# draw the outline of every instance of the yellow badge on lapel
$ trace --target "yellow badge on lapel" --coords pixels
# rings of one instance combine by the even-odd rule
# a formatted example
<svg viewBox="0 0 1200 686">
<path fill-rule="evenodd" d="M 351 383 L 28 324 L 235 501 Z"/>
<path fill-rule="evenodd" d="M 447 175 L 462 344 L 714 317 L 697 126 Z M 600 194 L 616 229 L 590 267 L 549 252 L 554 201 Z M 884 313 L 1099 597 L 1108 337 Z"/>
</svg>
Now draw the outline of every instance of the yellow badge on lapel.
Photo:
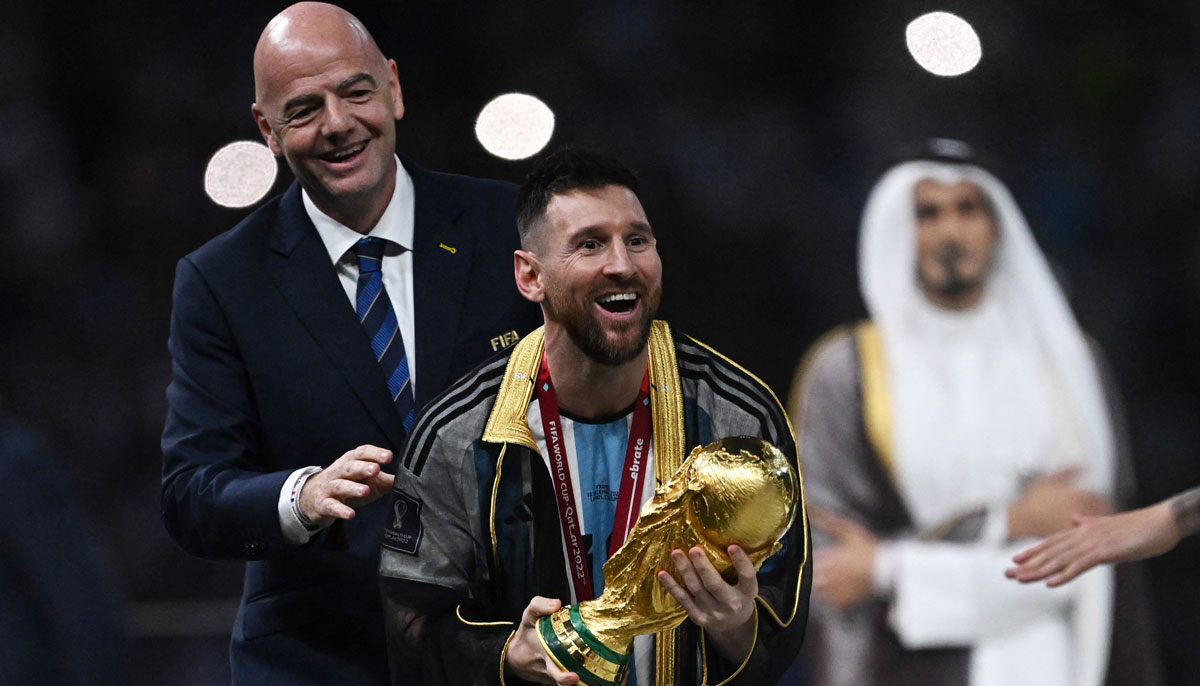
<svg viewBox="0 0 1200 686">
<path fill-rule="evenodd" d="M 457 250 L 455 247 L 449 246 L 444 243 L 439 243 L 439 247 L 447 251 L 452 254 L 456 254 Z"/>
<path fill-rule="evenodd" d="M 508 347 L 516 343 L 521 338 L 514 329 L 512 331 L 504 333 L 490 340 L 491 346 L 493 351 L 497 351 Z"/>
</svg>

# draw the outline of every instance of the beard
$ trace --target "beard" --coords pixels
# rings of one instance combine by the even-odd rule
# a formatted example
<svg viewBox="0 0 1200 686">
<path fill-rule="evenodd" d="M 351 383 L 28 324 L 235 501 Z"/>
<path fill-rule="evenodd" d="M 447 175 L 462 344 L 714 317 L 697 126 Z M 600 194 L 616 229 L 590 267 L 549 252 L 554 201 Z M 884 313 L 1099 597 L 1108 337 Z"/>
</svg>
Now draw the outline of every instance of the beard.
<svg viewBox="0 0 1200 686">
<path fill-rule="evenodd" d="M 923 289 L 948 301 L 955 301 L 980 288 L 985 282 L 990 269 L 990 259 L 988 266 L 977 275 L 964 274 L 961 267 L 963 262 L 969 255 L 967 249 L 956 243 L 949 243 L 937 250 L 934 257 L 941 267 L 943 274 L 941 279 L 930 278 L 920 267 L 916 269 L 918 282 Z"/>
<path fill-rule="evenodd" d="M 661 287 L 651 293 L 639 279 L 623 283 L 607 283 L 601 288 L 594 288 L 581 298 L 572 297 L 570 293 L 556 287 L 548 287 L 543 304 L 547 317 L 559 323 L 567 333 L 569 338 L 589 359 L 606 366 L 617 366 L 631 361 L 637 357 L 646 346 L 652 322 L 661 299 Z M 613 286 L 638 293 L 639 314 L 636 318 L 606 329 L 592 310 L 596 299 L 603 293 L 613 290 Z"/>
</svg>

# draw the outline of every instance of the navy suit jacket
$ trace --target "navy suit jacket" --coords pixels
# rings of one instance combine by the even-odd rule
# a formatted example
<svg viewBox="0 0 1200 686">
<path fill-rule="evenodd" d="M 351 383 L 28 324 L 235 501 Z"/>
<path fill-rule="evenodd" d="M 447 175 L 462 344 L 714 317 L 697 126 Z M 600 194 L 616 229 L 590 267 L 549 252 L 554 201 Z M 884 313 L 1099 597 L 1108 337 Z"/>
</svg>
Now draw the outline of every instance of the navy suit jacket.
<svg viewBox="0 0 1200 686">
<path fill-rule="evenodd" d="M 377 569 L 387 498 L 358 509 L 353 520 L 335 525 L 303 546 L 289 545 L 282 536 L 277 507 L 281 487 L 292 470 L 310 465 L 324 466 L 358 445 L 373 444 L 399 453 L 406 435 L 378 364 L 320 238 L 303 207 L 299 186 L 295 185 L 178 263 L 169 346 L 174 366 L 163 438 L 162 512 L 168 531 L 186 551 L 205 558 L 247 560 L 243 593 L 232 636 L 231 663 L 234 683 L 388 683 L 387 664 Z M 417 408 L 483 360 L 541 323 L 540 309 L 520 297 L 513 280 L 512 251 L 518 246 L 512 184 L 424 171 L 406 162 L 415 189 L 414 284 Z"/>
</svg>

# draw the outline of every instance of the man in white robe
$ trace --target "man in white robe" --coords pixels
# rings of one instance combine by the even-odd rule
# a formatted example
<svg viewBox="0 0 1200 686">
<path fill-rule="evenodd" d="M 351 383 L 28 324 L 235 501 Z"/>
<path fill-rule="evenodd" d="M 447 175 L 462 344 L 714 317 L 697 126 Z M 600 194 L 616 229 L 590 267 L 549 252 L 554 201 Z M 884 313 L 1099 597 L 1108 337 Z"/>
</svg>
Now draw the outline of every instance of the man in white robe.
<svg viewBox="0 0 1200 686">
<path fill-rule="evenodd" d="M 966 160 L 966 145 L 939 139 L 919 158 L 892 167 L 878 182 L 867 203 L 860 235 L 860 282 L 871 320 L 834 331 L 813 348 L 797 375 L 789 405 L 797 430 L 819 538 L 815 535 L 813 625 L 805 673 L 817 685 L 932 684 L 1075 686 L 1157 683 L 1157 668 L 1143 603 L 1124 601 L 1134 590 L 1105 568 L 1082 579 L 1067 593 L 1009 583 L 1003 573 L 1012 555 L 1032 540 L 1070 526 L 1072 513 L 1104 513 L 1125 485 L 1115 402 L 1096 354 L 1081 331 L 1009 191 L 991 174 Z"/>
</svg>

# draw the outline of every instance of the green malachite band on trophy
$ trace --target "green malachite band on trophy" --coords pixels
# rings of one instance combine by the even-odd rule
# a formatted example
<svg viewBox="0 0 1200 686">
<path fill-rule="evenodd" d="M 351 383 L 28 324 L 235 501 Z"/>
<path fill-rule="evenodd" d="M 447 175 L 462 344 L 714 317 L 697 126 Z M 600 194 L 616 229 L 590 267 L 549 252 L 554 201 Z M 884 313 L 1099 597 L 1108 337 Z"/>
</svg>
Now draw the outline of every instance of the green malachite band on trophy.
<svg viewBox="0 0 1200 686">
<path fill-rule="evenodd" d="M 581 682 L 590 686 L 617 686 L 624 672 L 619 672 L 618 680 L 612 681 L 603 678 L 584 668 L 570 653 L 560 641 L 550 621 L 552 614 L 539 618 L 538 627 L 542 638 L 550 652 L 564 669 L 574 672 L 580 677 Z M 618 664 L 622 661 L 618 660 Z"/>
<path fill-rule="evenodd" d="M 619 654 L 606 646 L 593 634 L 583 621 L 578 604 L 570 606 L 569 615 L 572 625 L 578 634 L 582 637 L 586 644 L 600 656 L 619 666 L 628 660 L 628 656 Z"/>
</svg>

